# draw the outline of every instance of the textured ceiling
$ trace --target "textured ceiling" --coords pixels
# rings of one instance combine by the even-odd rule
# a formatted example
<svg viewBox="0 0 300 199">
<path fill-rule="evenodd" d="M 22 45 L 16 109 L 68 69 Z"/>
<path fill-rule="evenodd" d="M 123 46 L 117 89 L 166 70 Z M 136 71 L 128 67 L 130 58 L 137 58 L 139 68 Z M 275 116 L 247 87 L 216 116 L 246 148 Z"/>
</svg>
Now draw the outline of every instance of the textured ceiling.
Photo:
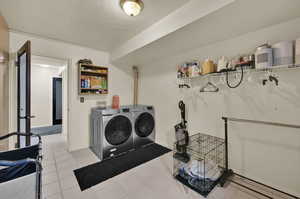
<svg viewBox="0 0 300 199">
<path fill-rule="evenodd" d="M 236 0 L 234 3 L 227 6 L 196 21 L 158 40 L 123 57 L 118 60 L 114 60 L 114 64 L 122 66 L 139 65 L 137 66 L 150 65 L 156 61 L 163 59 L 170 59 L 171 56 L 174 56 L 189 52 L 196 49 L 233 38 L 268 27 L 298 18 L 300 17 L 300 0 Z M 269 41 L 267 35 L 263 42 Z M 199 54 L 198 57 L 202 55 Z"/>
<path fill-rule="evenodd" d="M 34 34 L 40 36 L 64 41 L 101 50 L 110 51 L 161 19 L 188 2 L 190 0 L 144 0 L 145 8 L 143 12 L 138 17 L 130 17 L 125 14 L 119 6 L 119 0 L 29 0 L 0 0 L 0 12 L 5 18 L 11 30 Z"/>
</svg>

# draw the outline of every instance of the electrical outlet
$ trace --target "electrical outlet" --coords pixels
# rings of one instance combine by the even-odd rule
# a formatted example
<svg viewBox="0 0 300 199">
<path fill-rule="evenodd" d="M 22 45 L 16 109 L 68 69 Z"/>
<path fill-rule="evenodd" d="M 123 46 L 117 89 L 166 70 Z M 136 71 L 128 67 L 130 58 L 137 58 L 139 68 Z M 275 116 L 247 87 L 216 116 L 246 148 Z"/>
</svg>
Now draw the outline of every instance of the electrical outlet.
<svg viewBox="0 0 300 199">
<path fill-rule="evenodd" d="M 84 97 L 80 97 L 80 103 L 84 103 Z"/>
</svg>

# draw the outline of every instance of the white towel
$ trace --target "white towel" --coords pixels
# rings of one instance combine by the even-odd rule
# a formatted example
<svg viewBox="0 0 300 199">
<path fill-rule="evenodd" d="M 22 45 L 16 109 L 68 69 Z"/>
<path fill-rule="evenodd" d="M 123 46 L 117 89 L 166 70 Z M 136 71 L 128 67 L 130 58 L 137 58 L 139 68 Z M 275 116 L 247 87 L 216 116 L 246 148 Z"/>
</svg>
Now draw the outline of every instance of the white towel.
<svg viewBox="0 0 300 199">
<path fill-rule="evenodd" d="M 190 164 L 185 164 L 183 167 L 184 171 L 189 175 L 195 178 L 205 179 L 209 179 L 213 181 L 217 180 L 220 176 L 221 174 L 220 170 L 216 164 L 212 161 L 211 160 L 205 161 L 205 164 L 204 163 L 204 161 L 200 161 L 194 160 L 189 163 Z"/>
</svg>

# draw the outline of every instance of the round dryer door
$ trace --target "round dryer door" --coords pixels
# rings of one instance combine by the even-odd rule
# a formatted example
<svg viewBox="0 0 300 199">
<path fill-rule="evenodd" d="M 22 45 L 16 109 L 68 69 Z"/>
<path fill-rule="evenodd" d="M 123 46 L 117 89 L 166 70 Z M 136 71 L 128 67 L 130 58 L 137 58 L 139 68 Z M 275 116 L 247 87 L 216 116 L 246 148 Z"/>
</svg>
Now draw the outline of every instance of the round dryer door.
<svg viewBox="0 0 300 199">
<path fill-rule="evenodd" d="M 105 128 L 105 137 L 108 143 L 112 145 L 120 145 L 124 143 L 130 138 L 132 131 L 132 126 L 130 120 L 126 117 L 121 115 L 113 117 L 111 120 L 110 120 Z"/>
<path fill-rule="evenodd" d="M 148 137 L 153 131 L 155 126 L 155 122 L 153 117 L 150 113 L 146 113 L 146 112 L 139 115 L 135 122 L 135 128 L 136 134 L 140 137 Z"/>
</svg>

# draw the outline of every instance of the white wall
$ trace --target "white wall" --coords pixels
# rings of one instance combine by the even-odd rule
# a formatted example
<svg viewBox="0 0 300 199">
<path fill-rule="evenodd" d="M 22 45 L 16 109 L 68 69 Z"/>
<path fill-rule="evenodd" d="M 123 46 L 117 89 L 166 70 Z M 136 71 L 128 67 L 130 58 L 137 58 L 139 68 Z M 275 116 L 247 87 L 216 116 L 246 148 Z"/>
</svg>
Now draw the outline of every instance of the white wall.
<svg viewBox="0 0 300 199">
<path fill-rule="evenodd" d="M 62 90 L 63 94 L 62 98 L 63 106 L 62 119 L 63 117 L 62 126 L 62 134 L 67 140 L 68 136 L 68 103 L 69 105 L 68 98 L 68 66 L 66 66 L 64 70 L 63 70 L 61 74 L 62 76 Z"/>
<path fill-rule="evenodd" d="M 131 74 L 118 68 L 117 68 L 109 63 L 109 54 L 105 52 L 95 50 L 57 41 L 45 39 L 23 34 L 11 32 L 10 35 L 10 52 L 16 52 L 26 40 L 31 40 L 32 46 L 32 54 L 36 55 L 69 60 L 70 64 L 68 68 L 69 92 L 68 97 L 69 115 L 68 138 L 69 150 L 73 151 L 79 149 L 89 147 L 89 115 L 92 107 L 97 106 L 98 102 L 106 102 L 108 105 L 111 104 L 111 99 L 112 95 L 119 95 L 121 100 L 121 104 L 128 104 L 132 102 L 132 79 Z M 97 65 L 108 66 L 109 70 L 109 93 L 107 96 L 87 97 L 84 103 L 80 103 L 78 92 L 78 72 L 77 61 L 84 58 L 89 58 Z M 11 126 L 11 130 L 17 126 L 13 123 Z M 14 115 L 11 115 L 10 119 L 14 121 Z M 12 81 L 14 81 L 12 77 Z"/>
<path fill-rule="evenodd" d="M 3 18 L 0 13 L 0 55 L 1 59 L 0 64 L 0 136 L 6 135 L 8 132 L 8 116 L 9 112 L 8 107 L 8 96 L 9 92 L 8 85 L 8 56 L 9 40 L 8 27 L 6 23 L 4 18 Z M 4 150 L 8 150 L 7 149 L 9 145 L 7 140 L 1 140 L 0 143 L 0 151 Z"/>
<path fill-rule="evenodd" d="M 212 80 L 220 87 L 220 93 L 209 93 L 199 94 L 199 88 L 208 81 L 194 82 L 194 88 L 187 90 L 180 90 L 177 85 L 176 73 L 177 65 L 196 58 L 203 59 L 209 56 L 217 58 L 223 55 L 232 56 L 253 51 L 258 45 L 266 41 L 274 42 L 282 40 L 295 39 L 300 37 L 300 17 L 298 19 L 254 32 L 232 39 L 213 44 L 181 54 L 163 59 L 145 66 L 141 70 L 141 75 L 139 95 L 141 104 L 153 104 L 156 109 L 156 120 L 157 142 L 171 147 L 174 140 L 174 125 L 180 121 L 180 113 L 178 107 L 178 101 L 183 98 L 187 106 L 187 114 L 190 133 L 205 133 L 224 137 L 224 126 L 220 117 L 224 116 L 280 122 L 294 124 L 300 124 L 300 69 L 276 73 L 280 80 L 278 87 L 272 85 L 262 86 L 260 79 L 266 74 L 247 75 L 242 85 L 236 89 L 230 89 L 217 78 Z M 230 144 L 230 166 L 237 172 L 300 196 L 300 130 L 258 125 L 230 123 L 229 128 Z"/>
<path fill-rule="evenodd" d="M 53 104 L 52 97 L 53 89 L 52 82 L 54 77 L 59 77 L 60 72 L 58 68 L 50 67 L 41 67 L 36 65 L 32 65 L 31 70 L 31 114 L 35 116 L 31 121 L 31 126 L 33 127 L 52 126 L 52 108 Z"/>
</svg>

